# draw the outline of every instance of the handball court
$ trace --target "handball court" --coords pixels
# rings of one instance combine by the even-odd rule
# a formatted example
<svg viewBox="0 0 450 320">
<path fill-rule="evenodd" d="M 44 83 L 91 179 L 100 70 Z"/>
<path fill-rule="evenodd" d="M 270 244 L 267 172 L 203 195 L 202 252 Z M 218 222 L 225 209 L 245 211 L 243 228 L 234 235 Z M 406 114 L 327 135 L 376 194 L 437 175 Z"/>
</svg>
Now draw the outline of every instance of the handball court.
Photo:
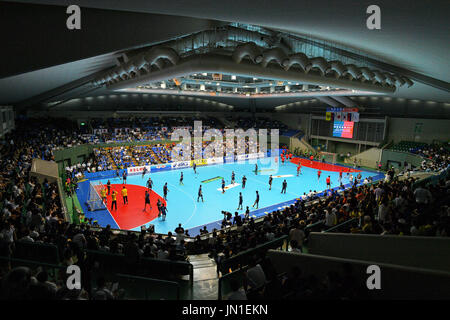
<svg viewBox="0 0 450 320">
<path fill-rule="evenodd" d="M 181 223 L 185 229 L 189 230 L 191 236 L 199 235 L 199 230 L 205 225 L 210 232 L 214 228 L 220 229 L 223 217 L 222 210 L 243 216 L 248 205 L 250 212 L 250 217 L 256 218 L 261 217 L 275 210 L 280 210 L 292 204 L 302 195 L 311 191 L 319 192 L 327 192 L 326 179 L 330 175 L 332 189 L 339 187 L 339 173 L 344 172 L 342 182 L 347 188 L 350 184 L 347 172 L 356 176 L 359 172 L 363 179 L 370 176 L 375 180 L 383 179 L 384 175 L 376 172 L 357 169 L 301 158 L 294 158 L 282 164 L 279 158 L 275 160 L 276 166 L 269 167 L 258 159 L 258 173 L 255 175 L 255 161 L 238 162 L 197 167 L 197 174 L 190 168 L 149 173 L 144 176 L 140 175 L 132 175 L 128 176 L 126 187 L 128 191 L 128 204 L 123 204 L 121 192 L 123 186 L 121 178 L 110 179 L 111 183 L 111 190 L 117 190 L 117 210 L 111 210 L 111 195 L 107 199 L 107 209 L 91 212 L 87 210 L 85 203 L 89 186 L 89 181 L 81 182 L 77 194 L 87 217 L 98 221 L 99 225 L 104 226 L 110 224 L 112 228 L 139 231 L 142 225 L 154 224 L 156 233 L 165 233 L 172 231 Z M 150 176 L 154 183 L 151 195 L 152 210 L 147 206 L 148 211 L 144 212 L 146 182 Z M 157 202 L 159 198 L 167 207 L 167 216 L 165 221 L 158 217 Z M 166 203 L 162 197 L 163 193 L 163 185 L 167 182 L 169 190 Z M 260 195 L 260 200 L 258 208 L 253 206 L 257 189 Z M 239 193 L 243 196 L 243 210 L 237 210 L 238 205 Z M 197 201 L 198 189 L 202 186 L 204 201 Z M 282 183 L 285 179 L 288 185 L 286 193 L 281 193 Z M 269 190 L 268 179 L 271 174 L 273 177 L 272 190 Z M 226 192 L 222 193 L 221 186 L 222 176 L 226 185 Z M 242 189 L 242 178 L 245 174 L 247 180 L 246 187 Z M 234 170 L 236 176 L 235 183 L 231 185 L 231 175 Z M 297 164 L 301 162 L 301 174 L 297 175 Z M 181 171 L 184 176 L 183 185 L 179 181 Z M 108 179 L 102 179 L 101 181 L 105 187 Z M 318 177 L 318 170 L 322 171 L 321 178 Z"/>
</svg>

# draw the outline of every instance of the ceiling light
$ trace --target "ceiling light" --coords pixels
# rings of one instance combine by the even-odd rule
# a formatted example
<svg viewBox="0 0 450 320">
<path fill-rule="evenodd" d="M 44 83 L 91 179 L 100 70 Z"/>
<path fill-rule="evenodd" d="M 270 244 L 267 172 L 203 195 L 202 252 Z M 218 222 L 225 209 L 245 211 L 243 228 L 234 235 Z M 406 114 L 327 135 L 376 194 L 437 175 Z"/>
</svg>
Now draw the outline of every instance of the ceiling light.
<svg viewBox="0 0 450 320">
<path fill-rule="evenodd" d="M 207 76 L 209 74 L 205 73 L 202 73 L 203 76 Z"/>
<path fill-rule="evenodd" d="M 235 75 L 231 75 L 231 80 L 236 80 L 236 76 Z"/>
</svg>

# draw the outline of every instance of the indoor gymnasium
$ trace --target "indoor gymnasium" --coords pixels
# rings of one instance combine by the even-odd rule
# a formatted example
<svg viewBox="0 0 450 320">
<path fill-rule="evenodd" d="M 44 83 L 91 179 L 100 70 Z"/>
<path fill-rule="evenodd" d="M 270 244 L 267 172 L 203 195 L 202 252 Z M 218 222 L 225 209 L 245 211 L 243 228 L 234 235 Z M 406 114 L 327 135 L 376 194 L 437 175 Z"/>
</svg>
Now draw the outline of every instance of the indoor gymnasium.
<svg viewBox="0 0 450 320">
<path fill-rule="evenodd" d="M 299 309 L 298 301 L 425 300 L 450 298 L 450 101 L 448 1 L 275 1 L 79 1 L 32 0 L 1 2 L 0 140 L 0 300 L 177 300 L 165 306 L 166 317 L 238 317 L 262 315 L 278 318 L 275 300 L 283 300 L 283 309 Z M 224 304 L 202 304 L 205 300 L 228 301 Z M 311 304 L 311 310 L 324 310 Z"/>
</svg>

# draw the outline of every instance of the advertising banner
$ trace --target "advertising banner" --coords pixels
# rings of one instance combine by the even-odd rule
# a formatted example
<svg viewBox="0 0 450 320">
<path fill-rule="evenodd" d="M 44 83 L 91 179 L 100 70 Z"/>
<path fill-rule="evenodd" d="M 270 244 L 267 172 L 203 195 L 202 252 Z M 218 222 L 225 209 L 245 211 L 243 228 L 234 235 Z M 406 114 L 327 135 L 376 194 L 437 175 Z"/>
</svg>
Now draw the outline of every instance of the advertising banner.
<svg viewBox="0 0 450 320">
<path fill-rule="evenodd" d="M 191 165 L 192 167 L 194 163 L 198 166 L 208 165 L 206 164 L 208 164 L 207 159 L 199 159 L 195 160 L 191 160 Z"/>
<path fill-rule="evenodd" d="M 178 162 L 175 162 L 171 163 L 171 169 L 180 169 L 187 168 L 191 166 L 191 161 L 182 161 Z"/>
<path fill-rule="evenodd" d="M 172 168 L 171 163 L 167 163 L 165 164 L 161 164 L 153 165 L 151 166 L 152 170 L 152 172 L 157 172 L 161 171 L 170 170 Z"/>
<path fill-rule="evenodd" d="M 207 164 L 209 165 L 216 164 L 220 164 L 224 162 L 224 161 L 223 157 L 218 157 L 214 158 L 211 158 L 207 159 Z"/>
<path fill-rule="evenodd" d="M 142 174 L 144 170 L 144 168 L 147 168 L 147 173 L 151 172 L 151 166 L 139 166 L 137 167 L 131 167 L 127 168 L 127 174 L 130 175 L 138 174 Z"/>
</svg>

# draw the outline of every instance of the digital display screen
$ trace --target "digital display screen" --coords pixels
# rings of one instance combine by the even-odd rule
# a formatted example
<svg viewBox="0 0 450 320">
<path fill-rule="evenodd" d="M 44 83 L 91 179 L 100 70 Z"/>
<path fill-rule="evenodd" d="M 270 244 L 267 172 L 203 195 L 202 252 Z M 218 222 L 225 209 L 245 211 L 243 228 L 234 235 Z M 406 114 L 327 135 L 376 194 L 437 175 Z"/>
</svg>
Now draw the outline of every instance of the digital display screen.
<svg viewBox="0 0 450 320">
<path fill-rule="evenodd" d="M 333 130 L 333 135 L 334 137 L 347 138 L 353 138 L 353 134 L 354 122 L 352 121 L 334 121 Z"/>
</svg>

